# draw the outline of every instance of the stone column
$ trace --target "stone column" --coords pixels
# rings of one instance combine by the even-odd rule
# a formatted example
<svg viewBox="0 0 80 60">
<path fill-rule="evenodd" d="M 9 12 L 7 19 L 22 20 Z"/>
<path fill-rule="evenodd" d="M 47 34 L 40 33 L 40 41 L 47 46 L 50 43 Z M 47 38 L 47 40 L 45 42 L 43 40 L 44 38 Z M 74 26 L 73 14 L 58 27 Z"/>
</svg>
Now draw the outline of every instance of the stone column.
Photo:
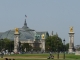
<svg viewBox="0 0 80 60">
<path fill-rule="evenodd" d="M 18 53 L 19 51 L 19 35 L 20 35 L 18 31 L 15 31 L 14 36 L 14 53 Z M 17 29 L 17 28 L 16 27 L 16 29 Z"/>
<path fill-rule="evenodd" d="M 42 39 L 42 51 L 46 52 L 45 51 L 45 41 L 46 40 Z"/>
<path fill-rule="evenodd" d="M 70 29 L 69 36 L 69 53 L 73 53 L 74 51 L 74 34 L 73 29 L 72 27 L 72 32 Z"/>
<path fill-rule="evenodd" d="M 41 37 L 41 41 L 42 47 L 41 49 L 44 53 L 45 51 L 45 34 L 42 34 Z"/>
</svg>

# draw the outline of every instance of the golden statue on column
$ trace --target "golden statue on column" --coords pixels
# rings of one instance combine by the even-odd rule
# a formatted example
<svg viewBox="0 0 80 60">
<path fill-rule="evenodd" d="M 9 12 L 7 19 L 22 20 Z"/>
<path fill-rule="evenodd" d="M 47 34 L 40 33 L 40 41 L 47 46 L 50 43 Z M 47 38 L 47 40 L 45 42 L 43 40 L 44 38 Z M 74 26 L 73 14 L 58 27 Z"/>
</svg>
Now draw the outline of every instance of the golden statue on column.
<svg viewBox="0 0 80 60">
<path fill-rule="evenodd" d="M 42 39 L 45 39 L 45 35 L 43 33 L 41 36 Z"/>
<path fill-rule="evenodd" d="M 70 27 L 70 32 L 73 32 L 73 27 Z"/>
<path fill-rule="evenodd" d="M 17 28 L 15 28 L 15 34 L 19 34 L 19 29 Z"/>
</svg>

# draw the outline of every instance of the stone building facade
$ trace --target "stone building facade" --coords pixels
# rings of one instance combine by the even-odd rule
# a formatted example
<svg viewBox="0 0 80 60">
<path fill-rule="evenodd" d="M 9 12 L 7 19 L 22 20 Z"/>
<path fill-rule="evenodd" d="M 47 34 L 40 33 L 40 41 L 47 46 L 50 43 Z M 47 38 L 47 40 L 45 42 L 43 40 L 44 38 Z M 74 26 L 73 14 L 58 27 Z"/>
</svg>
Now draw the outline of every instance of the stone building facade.
<svg viewBox="0 0 80 60">
<path fill-rule="evenodd" d="M 35 30 L 31 29 L 27 26 L 26 19 L 25 19 L 24 26 L 22 28 L 18 28 L 19 29 L 19 35 L 18 35 L 18 38 L 20 42 L 23 44 L 23 43 L 29 43 L 29 45 L 31 45 L 32 47 L 35 47 L 36 46 L 41 48 L 41 50 L 44 50 L 45 51 L 45 40 L 49 35 L 47 31 L 41 31 L 41 32 L 35 31 Z M 16 38 L 15 37 L 16 35 L 14 34 L 15 33 L 15 29 L 13 29 L 0 33 L 0 39 L 4 39 L 6 38 L 11 40 L 15 40 Z M 37 46 L 36 44 L 38 44 Z M 14 44 L 14 45 L 16 45 Z M 16 42 L 16 41 L 15 41 Z M 15 46 L 14 47 L 15 47 Z"/>
</svg>

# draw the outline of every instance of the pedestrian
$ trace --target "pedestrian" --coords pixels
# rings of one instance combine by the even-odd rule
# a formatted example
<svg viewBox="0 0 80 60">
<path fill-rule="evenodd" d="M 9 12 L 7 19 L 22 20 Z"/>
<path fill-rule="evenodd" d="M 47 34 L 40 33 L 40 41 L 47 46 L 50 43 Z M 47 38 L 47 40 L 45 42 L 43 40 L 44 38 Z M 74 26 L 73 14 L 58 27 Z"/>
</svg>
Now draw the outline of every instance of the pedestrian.
<svg viewBox="0 0 80 60">
<path fill-rule="evenodd" d="M 49 55 L 51 55 L 47 58 L 49 59 L 53 59 L 54 57 L 50 51 Z"/>
</svg>

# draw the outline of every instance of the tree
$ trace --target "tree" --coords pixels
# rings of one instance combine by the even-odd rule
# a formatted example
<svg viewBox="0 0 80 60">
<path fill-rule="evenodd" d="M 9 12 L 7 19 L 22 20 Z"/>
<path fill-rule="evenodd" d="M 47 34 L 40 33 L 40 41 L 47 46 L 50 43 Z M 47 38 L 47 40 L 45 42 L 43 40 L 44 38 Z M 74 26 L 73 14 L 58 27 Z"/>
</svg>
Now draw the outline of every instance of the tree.
<svg viewBox="0 0 80 60">
<path fill-rule="evenodd" d="M 2 50 L 8 50 L 10 53 L 14 48 L 14 41 L 8 40 L 10 39 L 4 38 L 6 39 L 0 40 L 0 50 L 4 49 Z"/>
<path fill-rule="evenodd" d="M 14 41 L 10 41 L 10 47 L 11 53 L 14 49 Z"/>
<path fill-rule="evenodd" d="M 58 48 L 60 52 L 61 50 L 62 52 L 62 45 L 63 47 L 62 40 L 62 39 L 56 35 L 52 36 L 49 36 L 46 40 L 46 45 L 45 43 L 46 47 L 46 51 L 56 51 Z"/>
<path fill-rule="evenodd" d="M 68 51 L 69 47 L 69 43 L 68 42 L 65 46 L 65 51 Z"/>
<path fill-rule="evenodd" d="M 6 50 L 9 50 L 10 52 L 10 40 L 6 38 L 4 40 L 3 38 L 2 44 L 2 48 Z"/>
</svg>

